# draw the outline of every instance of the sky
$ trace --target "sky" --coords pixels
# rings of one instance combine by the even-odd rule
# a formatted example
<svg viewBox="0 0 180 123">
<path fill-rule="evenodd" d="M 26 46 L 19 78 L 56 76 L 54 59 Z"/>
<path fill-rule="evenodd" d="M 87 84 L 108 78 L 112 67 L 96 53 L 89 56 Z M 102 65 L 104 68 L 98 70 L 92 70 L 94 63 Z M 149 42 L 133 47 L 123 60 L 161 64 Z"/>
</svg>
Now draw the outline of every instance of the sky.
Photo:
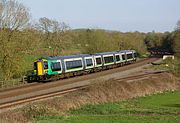
<svg viewBox="0 0 180 123">
<path fill-rule="evenodd" d="M 46 17 L 51 19 L 55 19 L 61 22 L 64 22 L 69 25 L 72 29 L 85 28 L 96 28 L 126 32 L 132 31 L 147 32 L 155 31 L 158 32 L 173 31 L 178 20 L 180 20 L 180 0 L 17 0 L 30 9 L 31 14 L 34 21 L 36 21 L 42 17 Z"/>
</svg>

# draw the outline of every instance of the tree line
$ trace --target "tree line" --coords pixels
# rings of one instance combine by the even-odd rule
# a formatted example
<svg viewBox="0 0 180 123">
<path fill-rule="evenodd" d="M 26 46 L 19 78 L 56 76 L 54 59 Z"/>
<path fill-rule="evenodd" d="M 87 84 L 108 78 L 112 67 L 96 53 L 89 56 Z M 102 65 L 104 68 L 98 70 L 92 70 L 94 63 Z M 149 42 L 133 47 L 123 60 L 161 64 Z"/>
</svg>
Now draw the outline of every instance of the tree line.
<svg viewBox="0 0 180 123">
<path fill-rule="evenodd" d="M 134 32 L 126 32 L 126 33 L 115 31 L 111 31 L 100 29 L 71 29 L 69 25 L 63 22 L 45 17 L 40 18 L 37 22 L 32 22 L 31 14 L 27 7 L 15 0 L 0 0 L 0 50 L 1 48 L 0 57 L 0 80 L 6 80 L 19 77 L 26 74 L 28 70 L 31 70 L 33 65 L 33 61 L 41 57 L 60 55 L 68 55 L 86 53 L 95 53 L 100 52 L 115 51 L 127 49 L 135 49 L 140 56 L 147 55 L 148 49 L 156 47 L 161 48 L 167 49 L 172 52 L 175 52 L 179 57 L 180 51 L 180 22 L 177 23 L 176 31 L 170 32 L 160 33 L 152 32 L 148 33 Z"/>
</svg>

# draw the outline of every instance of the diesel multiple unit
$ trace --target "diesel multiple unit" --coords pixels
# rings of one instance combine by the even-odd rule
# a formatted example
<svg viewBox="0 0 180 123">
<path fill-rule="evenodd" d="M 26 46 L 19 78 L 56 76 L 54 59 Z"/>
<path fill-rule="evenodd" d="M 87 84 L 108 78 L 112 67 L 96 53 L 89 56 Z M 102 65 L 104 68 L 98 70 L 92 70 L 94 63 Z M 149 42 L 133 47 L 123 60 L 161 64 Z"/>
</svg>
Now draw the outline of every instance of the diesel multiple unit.
<svg viewBox="0 0 180 123">
<path fill-rule="evenodd" d="M 136 61 L 136 51 L 134 50 L 122 50 L 124 51 L 112 52 L 108 52 L 92 54 L 84 54 L 68 56 L 51 56 L 44 58 L 42 58 L 34 62 L 34 72 L 32 75 L 28 76 L 28 81 L 35 81 L 48 80 L 65 78 L 89 73 L 113 68 L 127 64 L 132 63 L 135 61 Z"/>
</svg>

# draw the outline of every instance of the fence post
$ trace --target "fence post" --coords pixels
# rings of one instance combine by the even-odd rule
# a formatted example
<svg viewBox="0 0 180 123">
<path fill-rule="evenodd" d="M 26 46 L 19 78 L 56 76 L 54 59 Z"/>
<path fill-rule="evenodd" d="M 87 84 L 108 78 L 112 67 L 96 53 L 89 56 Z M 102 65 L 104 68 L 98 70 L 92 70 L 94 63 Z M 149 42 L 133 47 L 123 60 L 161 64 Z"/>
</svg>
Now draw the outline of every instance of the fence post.
<svg viewBox="0 0 180 123">
<path fill-rule="evenodd" d="M 23 76 L 22 79 L 22 83 L 25 84 L 26 84 L 25 77 L 27 76 Z"/>
</svg>

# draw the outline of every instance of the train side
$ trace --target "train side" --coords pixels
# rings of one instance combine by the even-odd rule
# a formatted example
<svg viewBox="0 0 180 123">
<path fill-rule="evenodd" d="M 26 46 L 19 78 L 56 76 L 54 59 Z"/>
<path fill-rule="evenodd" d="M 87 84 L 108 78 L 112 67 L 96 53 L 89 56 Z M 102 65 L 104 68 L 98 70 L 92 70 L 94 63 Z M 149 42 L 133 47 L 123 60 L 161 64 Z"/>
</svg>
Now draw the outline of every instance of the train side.
<svg viewBox="0 0 180 123">
<path fill-rule="evenodd" d="M 134 50 L 122 50 L 124 51 L 112 52 L 108 52 L 92 54 L 84 54 L 69 56 L 52 56 L 40 59 L 34 62 L 34 71 L 33 75 L 28 76 L 28 80 L 29 82 L 33 81 L 44 80 L 49 80 L 65 78 L 69 77 L 74 76 L 91 73 L 91 72 L 95 72 L 107 69 L 110 69 L 127 64 L 128 64 L 132 63 L 136 61 L 136 51 Z"/>
</svg>

